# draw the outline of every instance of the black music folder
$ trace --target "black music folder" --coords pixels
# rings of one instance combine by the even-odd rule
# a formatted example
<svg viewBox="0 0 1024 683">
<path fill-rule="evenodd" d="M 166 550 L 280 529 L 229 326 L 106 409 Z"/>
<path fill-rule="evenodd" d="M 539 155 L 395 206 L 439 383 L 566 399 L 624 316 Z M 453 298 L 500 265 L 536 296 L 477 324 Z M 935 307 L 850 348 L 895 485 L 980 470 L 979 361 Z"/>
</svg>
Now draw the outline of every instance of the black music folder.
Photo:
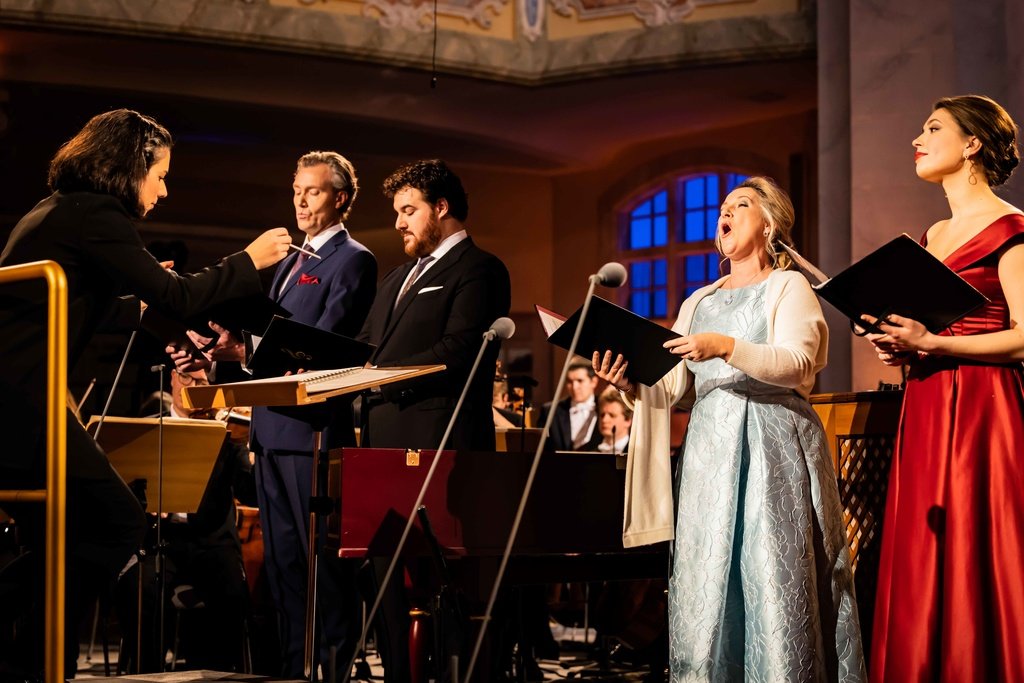
<svg viewBox="0 0 1024 683">
<path fill-rule="evenodd" d="M 247 358 L 246 367 L 257 377 L 270 377 L 282 375 L 286 372 L 302 369 L 307 371 L 357 367 L 363 367 L 374 351 L 374 346 L 334 333 L 295 321 L 275 316 L 261 337 L 246 335 Z"/>
<path fill-rule="evenodd" d="M 175 318 L 150 305 L 144 312 L 142 318 L 142 327 L 162 341 L 175 344 L 180 348 L 188 351 L 197 357 L 200 351 L 186 334 L 186 330 L 193 330 L 202 336 L 216 340 L 219 336 L 207 325 L 210 320 L 228 330 L 236 339 L 243 340 L 243 332 L 262 334 L 275 316 L 290 317 L 290 313 L 274 301 L 264 295 L 260 294 L 236 298 L 214 306 L 201 313 L 186 320 Z"/>
<path fill-rule="evenodd" d="M 892 314 L 908 317 L 921 322 L 930 332 L 937 333 L 985 303 L 987 298 L 908 235 L 904 233 L 859 260 L 832 278 L 826 276 L 795 251 L 787 249 L 800 269 L 808 278 L 817 294 L 861 327 L 873 331 L 882 331 L 860 319 L 866 314 L 879 318 Z"/>
<path fill-rule="evenodd" d="M 258 294 L 233 299 L 214 306 L 203 314 L 188 321 L 191 328 L 206 338 L 219 336 L 208 327 L 207 322 L 211 321 L 226 329 L 238 340 L 243 340 L 243 332 L 262 335 L 275 317 L 289 318 L 292 314 L 274 300 L 262 294 Z"/>
<path fill-rule="evenodd" d="M 681 336 L 675 332 L 600 297 L 594 296 L 576 348 L 577 353 L 587 359 L 591 358 L 594 351 L 603 352 L 610 349 L 614 354 L 622 354 L 629 363 L 626 374 L 631 380 L 651 387 L 681 361 L 681 357 L 662 347 L 666 341 Z M 550 343 L 565 349 L 569 348 L 582 311 L 582 306 L 567 319 L 539 306 L 535 306 Z"/>
</svg>

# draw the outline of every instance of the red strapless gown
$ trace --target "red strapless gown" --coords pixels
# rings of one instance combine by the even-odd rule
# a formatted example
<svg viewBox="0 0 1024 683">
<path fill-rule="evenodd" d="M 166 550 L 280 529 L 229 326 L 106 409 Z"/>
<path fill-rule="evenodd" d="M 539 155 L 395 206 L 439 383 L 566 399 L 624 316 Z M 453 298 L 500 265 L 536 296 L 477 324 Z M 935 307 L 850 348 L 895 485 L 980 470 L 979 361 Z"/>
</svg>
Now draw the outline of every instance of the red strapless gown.
<svg viewBox="0 0 1024 683">
<path fill-rule="evenodd" d="M 870 670 L 872 681 L 895 683 L 928 681 L 992 683 L 998 681 L 1024 681 L 1024 374 L 1021 363 L 995 365 L 947 357 L 929 357 L 913 363 L 908 379 L 891 472 L 884 522 Z M 996 272 L 999 248 L 1024 237 L 1024 216 L 1002 216 L 944 261 L 992 302 L 955 324 L 942 334 L 969 335 L 1008 329 L 1008 307 Z"/>
</svg>

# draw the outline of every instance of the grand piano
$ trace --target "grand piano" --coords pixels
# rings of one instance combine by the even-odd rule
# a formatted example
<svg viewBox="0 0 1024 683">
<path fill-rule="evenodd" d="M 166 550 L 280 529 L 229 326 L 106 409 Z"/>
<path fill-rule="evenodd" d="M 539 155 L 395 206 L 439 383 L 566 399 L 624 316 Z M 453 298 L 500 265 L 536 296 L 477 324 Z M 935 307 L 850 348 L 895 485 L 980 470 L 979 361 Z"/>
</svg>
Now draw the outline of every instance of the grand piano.
<svg viewBox="0 0 1024 683">
<path fill-rule="evenodd" d="M 667 544 L 635 549 L 623 549 L 621 540 L 624 485 L 624 458 L 619 454 L 559 453 L 543 455 L 513 550 L 508 581 L 652 578 L 667 575 Z M 331 451 L 327 491 L 336 499 L 335 513 L 329 516 L 326 545 L 341 557 L 391 557 L 430 465 L 438 455 L 435 451 L 348 448 Z M 501 558 L 534 454 L 511 452 L 444 452 L 423 503 L 440 546 L 446 558 Z M 404 552 L 406 556 L 423 556 L 431 552 L 416 521 Z"/>
<path fill-rule="evenodd" d="M 449 630 L 457 632 L 456 644 L 444 652 L 459 652 L 465 666 L 479 622 L 472 619 L 481 613 L 492 587 L 533 459 L 533 452 L 469 452 L 348 448 L 330 452 L 327 492 L 335 501 L 335 512 L 329 516 L 325 545 L 343 558 L 391 558 L 432 461 L 441 458 L 423 502 L 437 546 L 431 546 L 417 518 L 403 551 L 404 565 L 413 569 L 409 572 L 411 676 L 414 683 L 427 680 L 428 652 L 434 642 L 432 662 L 445 661 L 436 640 L 428 635 L 440 609 L 439 596 L 456 588 L 462 616 Z M 531 584 L 668 577 L 667 544 L 624 550 L 621 542 L 625 457 L 611 454 L 555 453 L 542 457 L 502 585 L 503 593 L 475 676 L 474 681 L 493 681 L 511 649 L 508 619 L 518 610 L 512 587 Z M 424 559 L 438 546 L 446 566 Z"/>
</svg>

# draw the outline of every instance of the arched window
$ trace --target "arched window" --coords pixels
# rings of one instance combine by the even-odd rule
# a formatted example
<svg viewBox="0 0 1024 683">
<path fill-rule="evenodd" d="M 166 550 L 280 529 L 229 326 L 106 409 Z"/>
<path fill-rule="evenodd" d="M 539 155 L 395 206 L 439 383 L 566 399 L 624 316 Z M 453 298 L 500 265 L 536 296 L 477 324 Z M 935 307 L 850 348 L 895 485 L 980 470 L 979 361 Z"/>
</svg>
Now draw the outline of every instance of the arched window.
<svg viewBox="0 0 1024 683">
<path fill-rule="evenodd" d="M 621 233 L 620 252 L 629 272 L 626 306 L 637 314 L 651 318 L 669 318 L 687 295 L 719 277 L 719 259 L 714 243 L 720 206 L 726 195 L 749 175 L 728 172 L 706 172 L 679 176 L 647 190 L 628 203 L 620 218 Z"/>
</svg>

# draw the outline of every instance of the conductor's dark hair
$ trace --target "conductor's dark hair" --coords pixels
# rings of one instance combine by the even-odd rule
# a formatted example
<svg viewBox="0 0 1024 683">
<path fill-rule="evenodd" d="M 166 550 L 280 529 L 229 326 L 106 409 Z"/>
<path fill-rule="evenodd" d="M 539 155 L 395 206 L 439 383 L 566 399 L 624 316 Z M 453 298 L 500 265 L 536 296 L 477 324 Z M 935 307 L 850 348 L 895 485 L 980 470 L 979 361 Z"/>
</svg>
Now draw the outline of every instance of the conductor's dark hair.
<svg viewBox="0 0 1024 683">
<path fill-rule="evenodd" d="M 90 192 L 110 195 L 118 199 L 132 216 L 138 218 L 143 214 L 139 201 L 139 189 L 149 170 L 174 145 L 170 133 L 153 119 L 128 109 L 119 109 L 95 116 L 72 138 L 62 145 L 50 163 L 48 181 L 51 190 L 64 193 L 77 192 Z"/>
<path fill-rule="evenodd" d="M 442 197 L 448 202 L 450 216 L 463 223 L 468 217 L 468 196 L 459 177 L 450 169 L 444 161 L 435 159 L 413 162 L 400 167 L 385 180 L 383 186 L 384 195 L 389 199 L 393 199 L 396 194 L 406 188 L 418 189 L 430 204 L 436 205 Z"/>
</svg>

